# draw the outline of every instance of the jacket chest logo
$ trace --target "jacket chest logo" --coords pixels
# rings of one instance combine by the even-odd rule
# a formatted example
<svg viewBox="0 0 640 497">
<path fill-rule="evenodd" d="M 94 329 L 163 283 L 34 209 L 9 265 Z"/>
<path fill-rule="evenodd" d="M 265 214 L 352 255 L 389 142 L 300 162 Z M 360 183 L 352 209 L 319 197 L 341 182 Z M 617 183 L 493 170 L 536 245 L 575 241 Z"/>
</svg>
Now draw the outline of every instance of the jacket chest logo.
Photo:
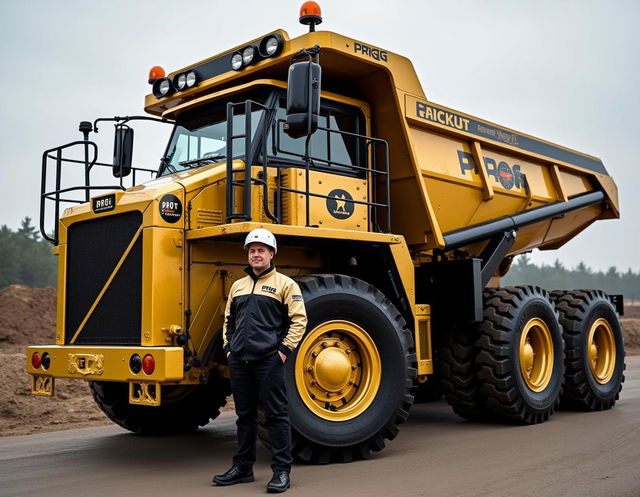
<svg viewBox="0 0 640 497">
<path fill-rule="evenodd" d="M 271 294 L 276 294 L 277 290 L 276 288 L 268 286 L 269 285 L 263 285 L 261 289 L 264 292 L 273 293 Z"/>
</svg>

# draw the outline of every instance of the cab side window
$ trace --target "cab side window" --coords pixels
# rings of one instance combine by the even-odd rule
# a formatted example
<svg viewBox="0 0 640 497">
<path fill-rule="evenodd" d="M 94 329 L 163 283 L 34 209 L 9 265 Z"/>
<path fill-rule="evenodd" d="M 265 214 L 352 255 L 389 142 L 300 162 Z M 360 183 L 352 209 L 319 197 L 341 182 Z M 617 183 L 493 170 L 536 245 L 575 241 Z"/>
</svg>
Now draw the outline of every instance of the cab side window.
<svg viewBox="0 0 640 497">
<path fill-rule="evenodd" d="M 347 175 L 363 176 L 364 172 L 355 168 L 359 167 L 366 168 L 366 161 L 365 140 L 361 137 L 356 137 L 345 133 L 360 135 L 365 135 L 365 124 L 364 117 L 359 109 L 322 100 L 318 126 L 319 128 L 312 136 L 310 142 L 310 155 L 314 168 Z M 280 99 L 276 117 L 277 140 L 273 141 L 276 163 L 278 158 L 302 162 L 305 151 L 305 137 L 293 139 L 283 131 L 283 124 L 286 119 L 286 99 Z"/>
</svg>

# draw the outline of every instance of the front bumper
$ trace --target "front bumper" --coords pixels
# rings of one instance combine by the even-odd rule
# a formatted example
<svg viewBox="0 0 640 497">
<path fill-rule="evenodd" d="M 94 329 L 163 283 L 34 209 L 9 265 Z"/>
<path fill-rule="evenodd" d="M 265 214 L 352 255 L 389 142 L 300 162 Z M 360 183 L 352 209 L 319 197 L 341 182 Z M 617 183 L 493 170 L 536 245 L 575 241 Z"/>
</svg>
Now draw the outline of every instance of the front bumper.
<svg viewBox="0 0 640 497">
<path fill-rule="evenodd" d="M 74 378 L 88 380 L 133 382 L 140 383 L 159 383 L 181 381 L 184 376 L 184 350 L 179 347 L 130 347 L 108 346 L 74 346 L 43 345 L 27 347 L 27 372 L 35 377 L 54 378 Z M 147 374 L 142 371 L 136 374 L 132 372 L 129 365 L 130 359 L 133 354 L 139 354 L 141 358 L 148 354 L 152 355 L 155 361 L 155 368 L 152 374 Z M 48 352 L 51 359 L 49 368 L 45 370 L 42 366 L 36 369 L 31 362 L 33 352 L 43 353 Z"/>
</svg>

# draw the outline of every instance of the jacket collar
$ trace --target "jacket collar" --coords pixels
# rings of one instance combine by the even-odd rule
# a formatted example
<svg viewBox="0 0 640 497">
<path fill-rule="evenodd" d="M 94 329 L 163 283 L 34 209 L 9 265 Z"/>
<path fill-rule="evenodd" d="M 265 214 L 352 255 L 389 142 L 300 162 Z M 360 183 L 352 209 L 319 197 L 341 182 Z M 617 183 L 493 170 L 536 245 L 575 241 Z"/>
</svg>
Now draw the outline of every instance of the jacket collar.
<svg viewBox="0 0 640 497">
<path fill-rule="evenodd" d="M 254 270 L 250 267 L 252 266 L 248 266 L 243 270 L 255 281 L 256 281 L 264 277 L 270 273 L 271 272 L 275 270 L 275 266 L 271 264 L 271 266 L 261 273 L 257 275 L 252 271 Z"/>
</svg>

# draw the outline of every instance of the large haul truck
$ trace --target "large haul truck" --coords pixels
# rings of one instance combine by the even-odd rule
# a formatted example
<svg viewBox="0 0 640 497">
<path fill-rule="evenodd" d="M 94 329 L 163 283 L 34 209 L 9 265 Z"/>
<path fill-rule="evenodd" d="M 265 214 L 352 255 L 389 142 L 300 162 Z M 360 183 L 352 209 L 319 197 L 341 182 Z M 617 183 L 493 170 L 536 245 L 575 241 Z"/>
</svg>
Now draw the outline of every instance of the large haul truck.
<svg viewBox="0 0 640 497">
<path fill-rule="evenodd" d="M 359 460 L 384 447 L 408 416 L 416 391 L 438 383 L 455 412 L 464 417 L 527 424 L 547 421 L 558 405 L 584 410 L 609 409 L 619 397 L 625 364 L 620 325 L 622 299 L 597 290 L 549 291 L 533 286 L 499 287 L 514 256 L 535 249 L 557 249 L 597 220 L 619 218 L 617 186 L 599 159 L 428 101 L 409 59 L 363 41 L 314 28 L 321 20 L 318 4 L 306 2 L 300 18 L 311 30 L 295 39 L 280 29 L 168 74 L 156 66 L 150 72 L 151 93 L 145 98 L 146 117 L 115 117 L 114 165 L 97 162 L 97 146 L 89 137 L 106 119 L 80 123 L 83 139 L 44 152 L 41 227 L 58 257 L 58 302 L 55 344 L 28 347 L 27 367 L 34 395 L 53 396 L 55 377 L 88 381 L 98 406 L 116 423 L 136 433 L 157 434 L 195 430 L 217 416 L 229 393 L 228 369 L 220 337 L 230 284 L 242 276 L 246 260 L 242 247 L 246 233 L 258 227 L 268 228 L 278 237 L 278 269 L 296 279 L 303 292 L 310 323 L 296 351 L 286 362 L 287 385 L 296 456 L 303 461 L 323 462 Z M 132 166 L 133 123 L 144 118 L 174 125 L 158 169 Z M 113 184 L 98 184 L 96 170 L 113 168 Z M 69 186 L 66 180 L 75 170 L 77 183 Z M 153 178 L 140 183 L 144 172 Z"/>
</svg>

